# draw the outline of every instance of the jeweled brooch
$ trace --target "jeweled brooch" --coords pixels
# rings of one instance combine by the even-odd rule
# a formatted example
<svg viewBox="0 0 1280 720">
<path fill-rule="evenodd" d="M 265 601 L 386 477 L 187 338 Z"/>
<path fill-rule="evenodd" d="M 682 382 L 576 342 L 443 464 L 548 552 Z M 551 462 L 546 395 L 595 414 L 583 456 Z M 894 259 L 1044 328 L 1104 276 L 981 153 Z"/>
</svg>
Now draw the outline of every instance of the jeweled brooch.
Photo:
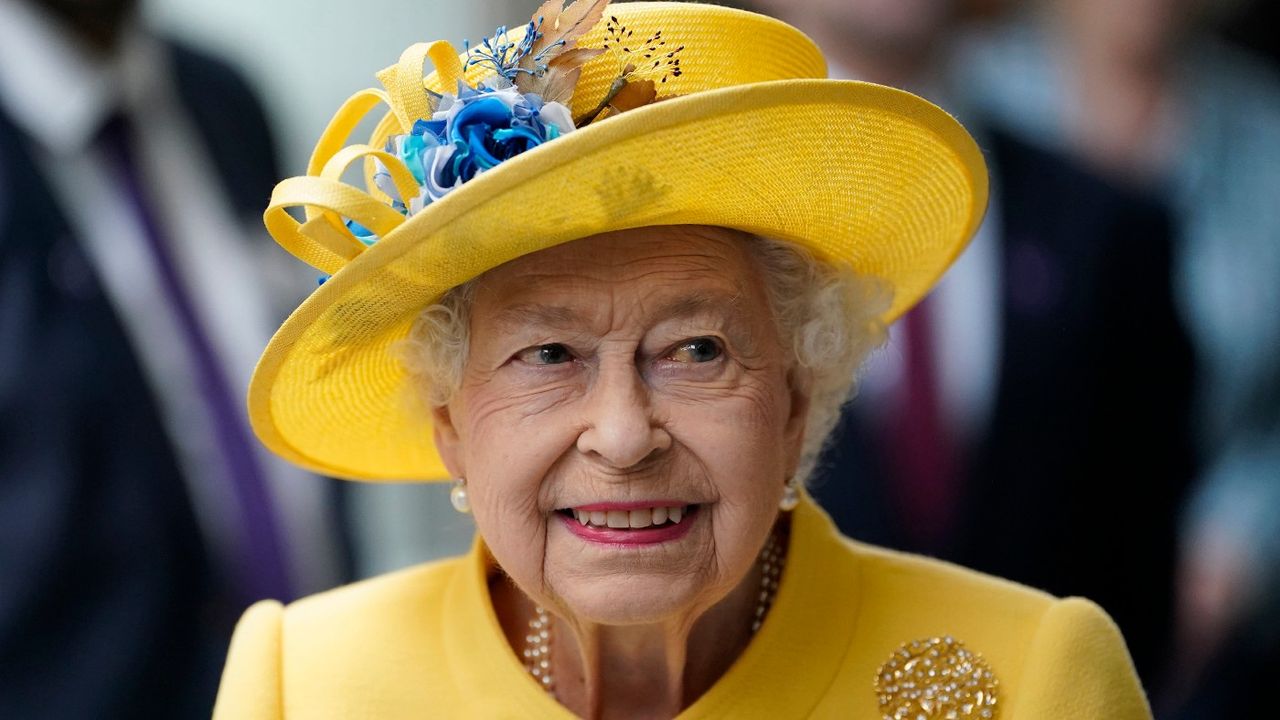
<svg viewBox="0 0 1280 720">
<path fill-rule="evenodd" d="M 981 655 L 965 648 L 963 643 L 948 636 L 911 641 L 898 648 L 879 669 L 874 684 L 878 699 L 881 717 L 885 720 L 958 720 L 966 718 L 993 720 L 997 717 L 998 681 Z"/>
</svg>

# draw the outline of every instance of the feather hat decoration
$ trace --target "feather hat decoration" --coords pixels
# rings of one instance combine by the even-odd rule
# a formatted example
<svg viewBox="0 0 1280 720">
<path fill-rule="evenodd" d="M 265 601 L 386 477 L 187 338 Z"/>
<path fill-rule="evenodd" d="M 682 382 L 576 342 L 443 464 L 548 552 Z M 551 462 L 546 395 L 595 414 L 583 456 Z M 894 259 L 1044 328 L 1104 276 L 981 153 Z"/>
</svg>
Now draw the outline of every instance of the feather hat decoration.
<svg viewBox="0 0 1280 720">
<path fill-rule="evenodd" d="M 525 71 L 516 78 L 516 86 L 524 93 L 538 93 L 546 102 L 568 102 L 580 74 L 582 64 L 603 53 L 605 49 L 576 48 L 577 39 L 600 21 L 609 0 L 575 0 L 569 5 L 562 8 L 562 0 L 547 0 L 538 9 L 530 22 L 526 37 L 533 35 L 530 51 L 519 62 L 519 67 Z M 538 57 L 548 58 L 540 67 Z"/>
</svg>

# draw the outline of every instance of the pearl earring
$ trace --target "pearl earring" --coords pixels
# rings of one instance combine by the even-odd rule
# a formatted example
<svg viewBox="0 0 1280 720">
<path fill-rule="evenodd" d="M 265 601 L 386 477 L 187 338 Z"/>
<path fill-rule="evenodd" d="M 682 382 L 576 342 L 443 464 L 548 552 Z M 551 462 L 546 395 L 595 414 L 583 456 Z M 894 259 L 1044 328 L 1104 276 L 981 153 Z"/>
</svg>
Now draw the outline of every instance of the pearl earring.
<svg viewBox="0 0 1280 720">
<path fill-rule="evenodd" d="M 455 481 L 450 493 L 450 499 L 453 506 L 459 513 L 466 514 L 470 514 L 471 508 L 467 491 L 465 478 L 458 477 Z"/>
<path fill-rule="evenodd" d="M 779 502 L 779 508 L 783 511 L 792 511 L 799 504 L 800 498 L 798 484 L 794 478 L 786 483 L 783 495 Z"/>
</svg>

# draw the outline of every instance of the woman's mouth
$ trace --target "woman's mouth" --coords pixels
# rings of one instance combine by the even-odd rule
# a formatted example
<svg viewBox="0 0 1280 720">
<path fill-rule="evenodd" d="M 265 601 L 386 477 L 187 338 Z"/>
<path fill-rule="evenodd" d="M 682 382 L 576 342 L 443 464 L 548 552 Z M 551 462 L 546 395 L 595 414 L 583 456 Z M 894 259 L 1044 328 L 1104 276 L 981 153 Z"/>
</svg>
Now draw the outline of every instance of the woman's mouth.
<svg viewBox="0 0 1280 720">
<path fill-rule="evenodd" d="M 651 505 L 636 503 L 604 503 L 568 508 L 556 511 L 567 528 L 580 538 L 593 542 L 614 545 L 647 545 L 675 540 L 686 534 L 694 522 L 700 506 L 695 504 L 656 503 Z"/>
</svg>

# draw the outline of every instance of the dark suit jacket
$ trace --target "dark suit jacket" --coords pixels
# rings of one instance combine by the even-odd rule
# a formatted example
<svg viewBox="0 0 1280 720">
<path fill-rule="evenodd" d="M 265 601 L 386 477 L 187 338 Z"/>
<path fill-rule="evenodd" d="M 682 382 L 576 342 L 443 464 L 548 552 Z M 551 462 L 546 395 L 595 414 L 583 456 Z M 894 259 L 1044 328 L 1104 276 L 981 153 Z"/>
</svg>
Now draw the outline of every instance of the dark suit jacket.
<svg viewBox="0 0 1280 720">
<path fill-rule="evenodd" d="M 1005 278 L 1000 316 L 1003 337 L 992 419 L 966 454 L 961 507 L 954 532 L 942 548 L 912 548 L 892 491 L 889 467 L 879 453 L 876 416 L 853 403 L 815 482 L 817 495 L 847 534 L 871 542 L 931 553 L 1063 595 L 1084 595 L 1100 603 L 1119 623 L 1149 687 L 1157 675 L 1170 627 L 1176 512 L 1192 470 L 1187 425 L 1191 378 L 1191 348 L 1175 315 L 1170 284 L 1170 225 L 1162 209 L 1110 187 L 1060 159 L 996 132 L 988 135 L 987 157 L 1000 184 L 1001 258 Z"/>
<path fill-rule="evenodd" d="M 172 450 L 138 360 L 80 242 L 33 163 L 28 139 L 0 112 L 0 718 L 208 718 L 231 626 L 240 609 L 209 563 Z M 226 65 L 176 46 L 172 54 L 182 99 L 217 167 L 223 186 L 238 212 L 259 214 L 277 176 L 274 150 L 263 112 L 247 85 Z"/>
</svg>

